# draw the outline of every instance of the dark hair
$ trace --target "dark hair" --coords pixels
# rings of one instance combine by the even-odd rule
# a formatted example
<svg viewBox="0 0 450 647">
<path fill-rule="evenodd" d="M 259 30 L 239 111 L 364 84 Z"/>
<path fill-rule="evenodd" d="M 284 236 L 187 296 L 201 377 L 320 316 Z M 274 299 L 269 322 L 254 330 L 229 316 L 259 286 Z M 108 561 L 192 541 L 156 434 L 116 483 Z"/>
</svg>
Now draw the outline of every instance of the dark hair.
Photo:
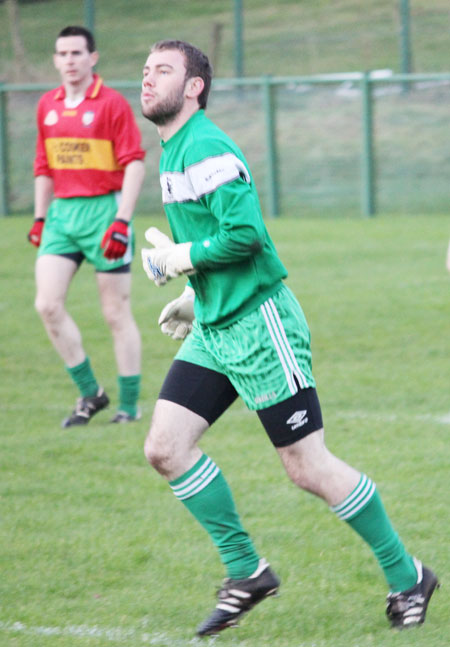
<svg viewBox="0 0 450 647">
<path fill-rule="evenodd" d="M 165 50 L 177 50 L 183 53 L 185 59 L 186 69 L 185 79 L 196 77 L 200 77 L 204 82 L 204 88 L 202 92 L 198 97 L 198 101 L 200 108 L 205 109 L 206 108 L 212 80 L 213 70 L 208 58 L 203 52 L 194 46 L 187 42 L 178 40 L 171 40 L 167 39 L 156 42 L 151 48 L 150 52 Z"/>
<path fill-rule="evenodd" d="M 96 51 L 96 46 L 93 34 L 89 30 L 84 27 L 80 26 L 68 26 L 61 30 L 57 37 L 57 38 L 75 36 L 81 36 L 85 38 L 87 46 L 88 51 L 91 53 Z"/>
</svg>

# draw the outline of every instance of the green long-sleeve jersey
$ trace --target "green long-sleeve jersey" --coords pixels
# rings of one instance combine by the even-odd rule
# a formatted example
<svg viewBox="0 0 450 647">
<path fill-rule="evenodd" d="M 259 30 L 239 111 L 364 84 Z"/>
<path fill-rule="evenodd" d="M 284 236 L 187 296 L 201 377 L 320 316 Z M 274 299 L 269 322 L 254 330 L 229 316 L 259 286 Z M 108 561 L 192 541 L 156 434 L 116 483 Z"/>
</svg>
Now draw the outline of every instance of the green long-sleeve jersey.
<svg viewBox="0 0 450 647">
<path fill-rule="evenodd" d="M 196 294 L 195 315 L 199 322 L 212 326 L 225 327 L 256 308 L 279 289 L 281 280 L 288 274 L 279 258 L 265 226 L 256 189 L 244 155 L 231 139 L 205 115 L 203 110 L 199 110 L 166 142 L 161 143 L 163 150 L 160 162 L 160 177 L 164 208 L 168 218 L 174 241 L 178 243 L 192 241 L 191 257 L 196 273 L 189 278 Z"/>
</svg>

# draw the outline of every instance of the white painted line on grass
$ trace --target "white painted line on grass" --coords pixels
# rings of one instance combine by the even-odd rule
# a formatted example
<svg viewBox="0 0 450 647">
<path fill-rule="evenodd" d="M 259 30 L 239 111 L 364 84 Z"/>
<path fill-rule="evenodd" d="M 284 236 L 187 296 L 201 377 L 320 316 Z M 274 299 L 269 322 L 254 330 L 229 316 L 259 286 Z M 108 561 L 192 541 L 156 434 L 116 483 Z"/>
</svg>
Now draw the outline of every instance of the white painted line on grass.
<svg viewBox="0 0 450 647">
<path fill-rule="evenodd" d="M 420 422 L 428 422 L 447 425 L 450 425 L 450 413 L 444 414 L 409 414 L 385 413 L 361 411 L 339 411 L 336 415 L 340 418 L 364 419 L 367 420 L 373 419 L 383 422 L 403 422 L 407 421 Z"/>
<path fill-rule="evenodd" d="M 93 626 L 85 625 L 51 626 L 40 625 L 34 626 L 18 621 L 13 622 L 0 620 L 0 631 L 12 634 L 22 634 L 34 636 L 67 636 L 80 639 L 80 640 L 96 638 L 105 640 L 106 642 L 125 643 L 133 640 L 133 645 L 151 645 L 159 647 L 186 647 L 200 644 L 200 638 L 194 638 L 187 640 L 177 639 L 161 633 L 150 633 L 131 628 L 127 629 L 118 627 L 103 628 L 96 625 Z"/>
<path fill-rule="evenodd" d="M 335 411 L 329 409 L 331 413 L 327 413 L 326 417 L 330 419 L 334 418 L 345 419 L 350 419 L 373 420 L 389 423 L 418 422 L 426 422 L 445 425 L 450 425 L 450 413 L 434 414 L 394 413 L 386 413 L 357 410 L 352 411 L 340 409 Z M 243 404 L 242 407 L 236 406 L 226 413 L 225 415 L 241 416 L 246 413 L 249 414 L 254 414 L 254 411 L 250 411 Z"/>
<path fill-rule="evenodd" d="M 328 418 L 337 417 L 347 419 L 357 419 L 378 420 L 382 422 L 428 422 L 446 425 L 450 425 L 450 413 L 433 414 L 395 413 L 383 413 L 370 411 L 354 410 L 355 411 L 340 409 L 327 416 Z M 34 410 L 58 411 L 67 413 L 67 407 L 63 408 L 59 405 L 46 404 L 44 407 L 40 405 L 24 407 L 22 404 L 7 404 L 1 408 L 5 411 L 19 411 L 23 412 L 25 409 Z M 241 416 L 245 414 L 255 414 L 242 403 L 233 406 L 225 415 Z M 143 406 L 143 416 L 151 414 Z"/>
</svg>

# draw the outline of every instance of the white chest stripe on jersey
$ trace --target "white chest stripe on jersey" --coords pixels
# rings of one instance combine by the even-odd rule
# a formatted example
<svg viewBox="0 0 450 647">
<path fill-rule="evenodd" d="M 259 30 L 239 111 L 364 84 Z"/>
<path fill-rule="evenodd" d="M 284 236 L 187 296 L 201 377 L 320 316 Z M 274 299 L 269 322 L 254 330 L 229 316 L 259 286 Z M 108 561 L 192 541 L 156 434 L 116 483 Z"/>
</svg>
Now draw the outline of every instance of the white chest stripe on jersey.
<svg viewBox="0 0 450 647">
<path fill-rule="evenodd" d="M 242 177 L 246 182 L 250 184 L 250 175 L 244 164 L 232 153 L 225 154 L 207 158 L 198 163 L 186 168 L 184 172 L 163 172 L 160 177 L 163 205 L 177 202 L 196 201 L 205 195 L 213 192 L 223 185 Z"/>
</svg>

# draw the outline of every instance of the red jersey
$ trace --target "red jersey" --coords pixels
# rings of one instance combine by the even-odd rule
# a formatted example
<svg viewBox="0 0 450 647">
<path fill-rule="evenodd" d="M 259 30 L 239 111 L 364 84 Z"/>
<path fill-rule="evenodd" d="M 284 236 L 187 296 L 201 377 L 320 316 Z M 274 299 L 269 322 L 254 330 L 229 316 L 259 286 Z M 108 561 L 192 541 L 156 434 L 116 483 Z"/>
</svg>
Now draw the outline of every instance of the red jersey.
<svg viewBox="0 0 450 647">
<path fill-rule="evenodd" d="M 35 176 L 44 175 L 53 178 L 55 196 L 61 198 L 102 195 L 121 189 L 123 180 L 125 166 L 135 160 L 143 160 L 146 152 L 141 148 L 141 136 L 130 105 L 120 93 L 104 85 L 101 78 L 94 74 L 94 79 L 82 102 L 76 108 L 66 108 L 65 101 L 66 94 L 63 86 L 44 94 L 40 99 L 37 110 L 37 123 L 38 131 L 34 172 Z"/>
</svg>

